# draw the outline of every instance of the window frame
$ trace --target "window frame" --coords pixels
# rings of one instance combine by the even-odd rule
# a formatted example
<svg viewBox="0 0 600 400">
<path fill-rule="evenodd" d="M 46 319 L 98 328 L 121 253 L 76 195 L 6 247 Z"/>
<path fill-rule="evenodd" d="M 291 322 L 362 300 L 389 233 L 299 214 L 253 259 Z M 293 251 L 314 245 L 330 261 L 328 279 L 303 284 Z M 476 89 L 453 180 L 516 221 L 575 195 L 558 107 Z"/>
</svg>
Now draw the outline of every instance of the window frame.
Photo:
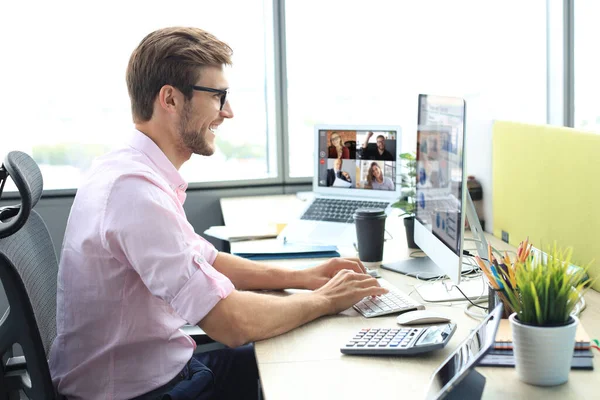
<svg viewBox="0 0 600 400">
<path fill-rule="evenodd" d="M 265 71 L 267 82 L 267 110 L 275 110 L 271 115 L 266 115 L 268 128 L 267 147 L 267 165 L 277 167 L 277 175 L 273 177 L 215 182 L 189 182 L 188 190 L 204 190 L 214 188 L 230 188 L 311 184 L 312 177 L 291 177 L 289 163 L 289 139 L 287 89 L 286 32 L 285 13 L 286 0 L 272 0 L 272 4 L 265 0 L 265 20 L 269 25 L 265 29 L 272 29 L 272 43 L 267 43 L 267 59 L 265 65 Z M 546 0 L 547 93 L 546 98 L 547 124 L 574 127 L 574 0 Z M 42 195 L 50 197 L 73 197 L 78 189 L 53 189 L 44 191 Z M 16 192 L 5 192 L 3 198 L 19 197 Z"/>
</svg>

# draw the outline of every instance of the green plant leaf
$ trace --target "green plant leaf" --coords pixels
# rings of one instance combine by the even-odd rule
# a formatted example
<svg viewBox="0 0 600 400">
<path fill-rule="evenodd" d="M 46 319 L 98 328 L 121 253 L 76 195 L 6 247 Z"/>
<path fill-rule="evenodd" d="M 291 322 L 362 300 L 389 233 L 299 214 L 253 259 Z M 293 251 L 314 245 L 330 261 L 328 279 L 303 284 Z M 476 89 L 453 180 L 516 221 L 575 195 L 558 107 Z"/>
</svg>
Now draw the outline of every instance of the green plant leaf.
<svg viewBox="0 0 600 400">
<path fill-rule="evenodd" d="M 501 280 L 505 285 L 505 295 L 511 306 L 518 315 L 519 320 L 524 323 L 542 326 L 551 326 L 564 325 L 586 289 L 590 283 L 590 279 L 584 280 L 590 264 L 575 272 L 568 270 L 571 264 L 572 248 L 561 249 L 555 244 L 546 250 L 547 255 L 545 259 L 538 257 L 530 257 L 516 268 L 516 287 L 513 288 L 506 284 L 507 277 L 501 276 Z"/>
</svg>

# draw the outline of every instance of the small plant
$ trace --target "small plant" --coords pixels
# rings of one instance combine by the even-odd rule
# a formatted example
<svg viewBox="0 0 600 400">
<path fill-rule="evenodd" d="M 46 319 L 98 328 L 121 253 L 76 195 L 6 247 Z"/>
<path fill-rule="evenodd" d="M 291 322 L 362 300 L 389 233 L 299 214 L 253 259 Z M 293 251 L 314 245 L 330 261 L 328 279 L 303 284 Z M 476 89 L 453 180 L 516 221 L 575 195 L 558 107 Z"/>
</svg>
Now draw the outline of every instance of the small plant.
<svg viewBox="0 0 600 400">
<path fill-rule="evenodd" d="M 498 279 L 503 293 L 521 323 L 538 326 L 561 326 L 567 324 L 571 313 L 579 301 L 590 281 L 586 276 L 589 265 L 580 269 L 570 270 L 572 252 L 572 248 L 561 249 L 555 244 L 547 249 L 547 255 L 537 254 L 518 259 L 514 264 L 510 265 L 506 272 L 503 268 L 499 268 Z"/>
<path fill-rule="evenodd" d="M 401 198 L 396 202 L 392 204 L 392 207 L 401 209 L 403 212 L 400 216 L 405 216 L 414 217 L 416 210 L 416 201 L 415 197 L 416 191 L 416 165 L 417 165 L 415 153 L 403 153 L 399 155 L 403 169 L 401 176 L 401 188 L 402 186 Z"/>
</svg>

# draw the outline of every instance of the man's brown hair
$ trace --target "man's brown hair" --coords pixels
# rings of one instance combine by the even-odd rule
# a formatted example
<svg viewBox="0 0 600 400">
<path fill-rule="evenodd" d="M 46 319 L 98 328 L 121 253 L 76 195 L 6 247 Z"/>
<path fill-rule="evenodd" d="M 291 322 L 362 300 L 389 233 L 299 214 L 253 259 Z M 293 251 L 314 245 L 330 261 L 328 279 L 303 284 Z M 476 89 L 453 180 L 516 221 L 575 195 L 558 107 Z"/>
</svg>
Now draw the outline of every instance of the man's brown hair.
<svg viewBox="0 0 600 400">
<path fill-rule="evenodd" d="M 151 119 L 153 112 L 153 103 L 161 88 L 165 85 L 172 85 L 183 93 L 186 99 L 191 99 L 193 91 L 191 87 L 199 78 L 201 71 L 201 67 L 208 66 L 220 67 L 224 65 L 231 65 L 232 49 L 225 43 L 219 40 L 211 34 L 198 28 L 172 27 L 158 30 L 151 33 L 144 38 L 133 52 L 128 64 L 126 78 L 134 122 L 144 122 Z"/>
</svg>

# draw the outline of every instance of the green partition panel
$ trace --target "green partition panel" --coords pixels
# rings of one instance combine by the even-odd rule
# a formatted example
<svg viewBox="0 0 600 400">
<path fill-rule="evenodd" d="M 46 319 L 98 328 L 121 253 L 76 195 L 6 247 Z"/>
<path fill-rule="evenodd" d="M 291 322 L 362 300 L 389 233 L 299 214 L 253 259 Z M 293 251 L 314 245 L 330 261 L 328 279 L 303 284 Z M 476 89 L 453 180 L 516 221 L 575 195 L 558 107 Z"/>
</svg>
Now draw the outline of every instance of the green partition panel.
<svg viewBox="0 0 600 400">
<path fill-rule="evenodd" d="M 492 163 L 493 167 L 493 224 L 495 236 L 502 237 L 503 232 L 508 234 L 510 244 L 516 246 L 528 236 L 536 248 L 544 247 L 556 241 L 560 247 L 573 246 L 573 263 L 583 265 L 593 261 L 589 274 L 593 277 L 600 276 L 600 177 L 600 135 L 568 128 L 495 121 L 493 129 Z M 600 278 L 595 282 L 594 289 L 600 290 Z"/>
</svg>

